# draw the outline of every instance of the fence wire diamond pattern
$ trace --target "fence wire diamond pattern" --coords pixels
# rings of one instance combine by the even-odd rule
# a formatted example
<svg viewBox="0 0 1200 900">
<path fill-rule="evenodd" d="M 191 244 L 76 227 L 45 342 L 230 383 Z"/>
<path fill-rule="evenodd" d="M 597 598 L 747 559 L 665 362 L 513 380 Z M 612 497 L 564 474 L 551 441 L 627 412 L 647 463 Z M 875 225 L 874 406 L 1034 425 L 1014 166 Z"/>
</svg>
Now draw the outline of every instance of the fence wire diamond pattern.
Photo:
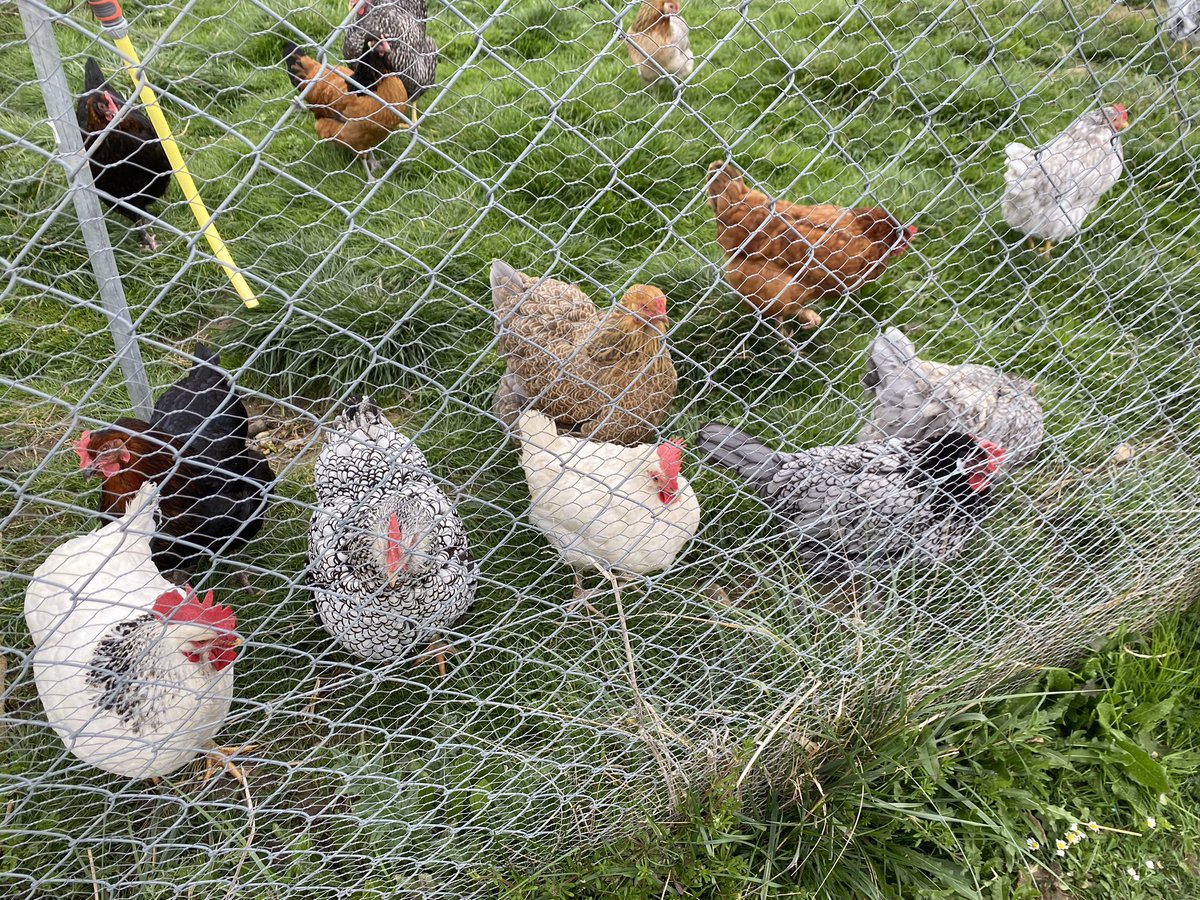
<svg viewBox="0 0 1200 900">
<path fill-rule="evenodd" d="M 436 83 L 418 101 L 419 126 L 397 130 L 378 148 L 379 178 L 371 180 L 346 148 L 316 140 L 311 112 L 295 105 L 282 42 L 339 65 L 343 27 L 357 14 L 334 3 L 193 0 L 140 4 L 125 11 L 130 33 L 196 182 L 260 305 L 244 308 L 198 231 L 176 184 L 152 210 L 158 249 L 148 253 L 120 215 L 103 219 L 153 396 L 180 379 L 202 343 L 214 347 L 250 411 L 250 442 L 277 474 L 263 528 L 247 546 L 200 564 L 190 582 L 236 610 L 239 647 L 231 708 L 218 733 L 244 778 L 202 776 L 202 761 L 153 782 L 106 775 L 67 752 L 40 704 L 23 604 L 34 572 L 55 547 L 96 527 L 97 490 L 75 458 L 80 435 L 131 414 L 131 397 L 63 167 L 16 9 L 0 37 L 4 314 L 0 324 L 0 649 L 7 667 L 0 714 L 0 880 L 8 897 L 148 896 L 375 897 L 484 895 L 502 877 L 634 828 L 721 776 L 747 787 L 794 777 L 810 759 L 836 754 L 838 735 L 869 720 L 876 699 L 953 683 L 993 686 L 1190 597 L 1200 555 L 1196 468 L 1200 235 L 1197 67 L 1168 35 L 1163 11 L 1147 3 L 820 0 L 809 5 L 684 1 L 695 68 L 645 87 L 630 62 L 625 30 L 641 5 L 476 2 L 434 6 L 427 29 L 440 50 Z M 519 451 L 491 410 L 504 365 L 489 282 L 494 258 L 530 275 L 578 284 L 602 309 L 640 283 L 664 293 L 678 392 L 656 435 L 686 442 L 682 464 L 703 509 L 700 529 L 667 570 L 611 584 L 589 572 L 587 605 L 572 605 L 572 573 L 533 522 Z M 870 342 L 897 326 L 925 359 L 984 364 L 1029 381 L 1045 414 L 1045 439 L 1035 459 L 998 480 L 991 510 L 956 559 L 864 573 L 831 585 L 795 552 L 783 519 L 695 446 L 698 427 L 724 421 L 784 450 L 855 442 L 871 412 L 863 382 Z M 427 659 L 359 660 L 322 629 L 306 579 L 316 459 L 348 402 L 366 393 L 427 457 L 435 486 L 458 509 L 479 575 L 473 610 L 448 627 L 445 675 Z M 910 250 L 860 287 L 810 303 L 821 323 L 808 331 L 745 306 L 726 280 L 708 192 L 715 160 L 731 160 L 754 189 L 795 202 L 883 208 L 918 229 Z M 1123 173 L 1076 236 L 1039 256 L 1001 215 L 1008 143 L 1042 147 L 1083 114 L 1120 102 L 1128 110 Z M 27 2 L 52 21 L 71 94 L 79 95 L 89 55 L 129 95 L 112 42 L 84 9 Z"/>
</svg>

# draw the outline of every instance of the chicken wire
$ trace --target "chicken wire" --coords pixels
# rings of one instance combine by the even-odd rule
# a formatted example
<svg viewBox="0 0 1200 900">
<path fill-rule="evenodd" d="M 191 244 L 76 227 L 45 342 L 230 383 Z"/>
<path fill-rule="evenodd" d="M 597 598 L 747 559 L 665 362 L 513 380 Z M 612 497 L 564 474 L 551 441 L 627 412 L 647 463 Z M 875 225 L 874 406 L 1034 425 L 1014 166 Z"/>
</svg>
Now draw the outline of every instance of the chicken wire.
<svg viewBox="0 0 1200 900">
<path fill-rule="evenodd" d="M 682 87 L 640 85 L 619 32 L 632 6 L 472 2 L 430 9 L 441 61 L 419 128 L 388 139 L 381 180 L 369 184 L 347 152 L 315 140 L 309 115 L 296 109 L 278 48 L 283 37 L 338 61 L 342 5 L 195 1 L 128 8 L 129 28 L 205 198 L 262 305 L 243 309 L 197 234 L 176 187 L 157 208 L 158 252 L 146 255 L 118 216 L 105 218 L 155 395 L 181 376 L 197 338 L 216 346 L 252 413 L 254 440 L 279 475 L 264 529 L 248 548 L 192 577 L 236 608 L 244 644 L 222 743 L 241 745 L 245 785 L 184 770 L 156 784 L 108 777 L 73 758 L 47 725 L 30 672 L 22 599 L 31 573 L 55 546 L 95 527 L 95 495 L 70 452 L 80 432 L 129 414 L 129 402 L 31 63 L 10 7 L 2 43 L 5 280 L 0 369 L 4 690 L 0 876 L 7 896 L 455 896 L 491 892 L 512 876 L 655 818 L 686 794 L 722 778 L 793 777 L 811 755 L 836 753 L 838 734 L 867 722 L 877 700 L 963 681 L 986 687 L 1068 656 L 1122 624 L 1138 625 L 1191 594 L 1199 548 L 1195 436 L 1198 200 L 1195 73 L 1154 7 L 1103 3 L 818 3 L 810 6 L 687 4 L 697 68 Z M 671 569 L 591 598 L 598 612 L 570 608 L 571 573 L 527 519 L 529 496 L 515 451 L 488 410 L 500 372 L 487 278 L 491 258 L 580 285 L 603 307 L 637 281 L 665 290 L 679 390 L 661 434 L 689 439 L 710 418 L 740 426 L 779 448 L 853 442 L 870 410 L 860 383 L 868 344 L 885 324 L 903 326 L 926 359 L 985 363 L 1036 382 L 1048 432 L 1036 461 L 1004 480 L 987 521 L 957 561 L 862 578 L 844 595 L 805 579 L 778 522 L 728 473 L 684 455 L 704 513 L 700 531 Z M 481 575 L 476 608 L 446 635 L 455 650 L 444 678 L 427 662 L 361 663 L 336 646 L 316 621 L 304 579 L 306 529 L 314 507 L 312 466 L 328 426 L 349 398 L 369 391 L 422 450 L 462 516 Z M 796 201 L 884 206 L 921 229 L 912 250 L 871 286 L 817 304 L 824 322 L 793 351 L 725 286 L 705 191 L 707 163 L 731 158 L 758 189 Z M 1041 260 L 999 216 L 1005 143 L 1044 144 L 1083 112 L 1120 100 L 1131 109 L 1123 176 L 1075 239 Z M 55 29 L 73 91 L 89 54 L 111 74 L 117 58 L 85 11 L 54 10 Z"/>
</svg>

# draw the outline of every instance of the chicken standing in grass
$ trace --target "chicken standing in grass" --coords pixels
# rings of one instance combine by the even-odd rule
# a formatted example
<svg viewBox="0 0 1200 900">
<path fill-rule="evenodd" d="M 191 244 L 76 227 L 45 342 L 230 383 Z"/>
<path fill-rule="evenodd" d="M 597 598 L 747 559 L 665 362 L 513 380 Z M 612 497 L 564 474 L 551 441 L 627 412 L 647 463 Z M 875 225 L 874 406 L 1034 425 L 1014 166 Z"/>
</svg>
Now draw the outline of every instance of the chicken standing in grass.
<svg viewBox="0 0 1200 900">
<path fill-rule="evenodd" d="M 677 389 L 677 376 L 665 338 L 668 325 L 665 295 L 653 286 L 635 285 L 609 311 L 601 312 L 580 288 L 551 278 L 537 279 L 523 274 L 500 260 L 493 260 L 491 280 L 499 347 L 508 362 L 492 410 L 511 429 L 520 410 L 531 404 L 570 432 L 600 440 L 634 445 L 654 440 L 656 427 L 662 422 Z"/>
<path fill-rule="evenodd" d="M 133 779 L 169 775 L 212 747 L 212 739 L 223 723 L 231 703 L 238 638 L 233 610 L 214 602 L 211 590 L 201 599 L 188 587 L 181 589 L 161 578 L 153 561 L 151 545 L 157 501 L 155 486 L 144 483 L 121 518 L 58 547 L 36 571 L 26 590 L 25 616 L 34 644 L 32 659 L 35 682 L 49 722 L 70 752 L 82 760 L 106 771 Z M 214 758 L 240 778 L 223 748 Z"/>
<path fill-rule="evenodd" d="M 107 83 L 96 60 L 89 57 L 85 65 L 85 94 L 79 98 L 76 111 L 86 150 L 90 152 L 89 162 L 94 182 L 104 202 L 135 223 L 142 246 L 152 251 L 157 249 L 157 242 L 147 219 L 147 208 L 166 193 L 173 170 L 148 117 L 138 109 L 130 109 L 120 114 L 126 103 L 124 96 Z M 101 138 L 101 133 L 111 125 L 111 130 Z"/>
<path fill-rule="evenodd" d="M 683 79 L 693 71 L 694 60 L 690 45 L 688 27 L 681 13 L 679 0 L 644 0 L 627 34 L 627 49 L 631 60 L 643 81 L 650 86 L 665 78 Z"/>
<path fill-rule="evenodd" d="M 785 339 L 792 333 L 783 321 L 798 318 L 803 328 L 816 328 L 822 317 L 808 306 L 825 295 L 849 293 L 880 277 L 891 260 L 905 253 L 918 229 L 903 225 L 881 208 L 848 209 L 832 205 L 799 206 L 747 188 L 741 173 L 728 162 L 718 161 L 709 165 L 708 192 L 716 223 L 716 241 L 727 255 L 726 280 L 749 306 L 777 322 Z"/>
<path fill-rule="evenodd" d="M 232 554 L 244 547 L 261 529 L 275 474 L 262 454 L 248 445 L 248 413 L 225 374 L 218 369 L 219 355 L 199 342 L 192 351 L 197 360 L 185 377 L 158 397 L 149 423 L 128 417 L 107 428 L 84 432 L 75 448 L 82 470 L 103 479 L 99 508 L 102 517 L 122 516 L 130 499 L 146 481 L 161 484 L 157 534 L 152 541 L 155 562 L 163 573 L 191 570 L 205 554 Z"/>
<path fill-rule="evenodd" d="M 861 572 L 886 571 L 907 563 L 950 560 L 973 534 L 992 501 L 992 483 L 1004 462 L 1004 451 L 992 443 L 957 431 L 926 440 L 889 439 L 842 446 L 827 446 L 789 453 L 774 451 L 743 432 L 721 423 L 709 423 L 699 431 L 698 450 L 716 464 L 736 471 L 785 522 L 808 574 L 820 578 L 842 578 Z"/>
<path fill-rule="evenodd" d="M 479 571 L 470 556 L 464 527 L 452 503 L 438 487 L 421 451 L 406 437 L 396 431 L 369 397 L 351 401 L 334 423 L 313 471 L 318 504 L 309 528 L 308 579 L 322 623 L 341 645 L 365 660 L 388 661 L 406 656 L 423 643 L 433 642 L 426 654 L 434 656 L 443 674 L 446 645 L 437 637 L 473 608 Z"/>
<path fill-rule="evenodd" d="M 559 435 L 553 421 L 534 409 L 520 414 L 518 431 L 521 442 L 521 461 L 531 495 L 530 518 L 575 572 L 577 597 L 582 596 L 582 573 L 594 569 L 608 576 L 615 572 L 646 574 L 668 569 L 699 528 L 701 511 L 695 492 L 681 473 L 681 447 L 671 442 L 627 446 Z"/>
<path fill-rule="evenodd" d="M 872 419 L 858 437 L 863 442 L 883 438 L 930 439 L 947 432 L 964 431 L 986 439 L 1005 448 L 1005 468 L 1012 471 L 1035 455 L 1044 437 L 1043 411 L 1035 398 L 1034 384 L 984 365 L 965 363 L 951 366 L 918 358 L 914 345 L 898 328 L 888 328 L 873 341 L 863 384 L 874 396 Z"/>
<path fill-rule="evenodd" d="M 368 180 L 374 180 L 381 165 L 373 151 L 395 131 L 410 126 L 402 118 L 400 108 L 409 99 L 402 79 L 388 68 L 389 42 L 381 38 L 367 38 L 361 56 L 352 61 L 353 69 L 326 66 L 301 53 L 296 45 L 286 40 L 283 44 L 283 56 L 289 77 L 314 117 L 314 127 L 320 138 L 337 142 L 353 150 L 362 161 Z"/>
<path fill-rule="evenodd" d="M 1123 171 L 1123 158 L 1119 133 L 1127 124 L 1128 116 L 1123 104 L 1114 105 L 1084 114 L 1046 146 L 1036 150 L 1016 141 L 1006 147 L 1007 166 L 1005 175 L 1006 189 L 1001 201 L 1001 209 L 1007 224 L 1027 236 L 1031 249 L 1037 238 L 1046 241 L 1041 251 L 1048 257 L 1053 244 L 1081 233 L 1084 220 L 1095 209 L 1103 195 L 1117 183 Z"/>
<path fill-rule="evenodd" d="M 350 0 L 349 6 L 354 16 L 343 33 L 342 52 L 344 60 L 352 62 L 370 51 L 374 35 L 384 39 L 387 71 L 395 73 L 402 81 L 405 90 L 409 119 L 416 124 L 416 100 L 436 83 L 437 48 L 426 32 L 429 17 L 425 0 Z"/>
</svg>

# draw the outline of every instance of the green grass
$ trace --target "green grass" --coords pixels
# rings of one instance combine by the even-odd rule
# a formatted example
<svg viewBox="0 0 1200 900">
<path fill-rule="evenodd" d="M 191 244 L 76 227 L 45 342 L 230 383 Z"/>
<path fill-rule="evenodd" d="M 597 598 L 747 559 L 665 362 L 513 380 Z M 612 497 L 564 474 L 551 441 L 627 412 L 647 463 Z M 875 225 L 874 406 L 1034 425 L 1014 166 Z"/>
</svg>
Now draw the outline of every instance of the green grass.
<svg viewBox="0 0 1200 900">
<path fill-rule="evenodd" d="M 66 897 L 92 897 L 92 883 L 143 883 L 139 897 L 175 896 L 174 886 L 237 877 L 254 897 L 355 886 L 361 897 L 477 883 L 503 864 L 522 870 L 581 842 L 594 844 L 661 817 L 670 792 L 701 791 L 750 755 L 801 695 L 787 727 L 827 751 L 894 722 L 889 698 L 971 678 L 982 686 L 1066 658 L 1122 621 L 1137 625 L 1177 600 L 1197 567 L 1196 475 L 1186 460 L 1196 427 L 1194 326 L 1200 246 L 1195 73 L 1158 40 L 1150 10 L 1117 18 L 1099 0 L 1029 9 L 992 1 L 973 8 L 874 0 L 865 4 L 761 5 L 744 21 L 735 8 L 698 0 L 687 11 L 700 64 L 682 99 L 641 90 L 603 8 L 527 0 L 500 9 L 471 2 L 433 11 L 443 61 L 419 136 L 395 135 L 382 150 L 390 174 L 374 187 L 340 148 L 316 143 L 309 120 L 288 109 L 291 90 L 277 53 L 282 36 L 324 41 L 343 13 L 333 0 L 289 14 L 284 4 L 200 0 L 183 15 L 166 5 L 130 10 L 133 33 L 220 228 L 263 303 L 246 312 L 203 252 L 188 250 L 194 223 L 172 188 L 158 254 L 144 257 L 120 221 L 108 225 L 155 386 L 179 377 L 175 352 L 199 336 L 218 344 L 241 385 L 274 425 L 281 495 L 259 540 L 242 555 L 261 593 L 238 595 L 222 563 L 206 582 L 233 598 L 250 645 L 238 666 L 239 699 L 222 738 L 260 744 L 249 766 L 256 821 L 250 846 L 245 799 L 230 783 L 128 786 L 63 758 L 20 663 L 29 645 L 20 610 L 26 578 L 54 544 L 89 527 L 92 496 L 69 451 L 78 430 L 127 412 L 71 205 L 28 247 L 64 194 L 62 172 L 33 150 L 7 148 L 0 185 L 0 257 L 20 264 L 0 295 L 0 394 L 0 569 L 19 575 L 0 587 L 0 642 L 9 649 L 9 727 L 4 735 L 0 873 Z M 722 475 L 690 465 L 706 512 L 703 531 L 676 569 L 625 596 L 640 691 L 663 721 L 650 743 L 640 733 L 613 603 L 598 622 L 561 613 L 572 578 L 524 517 L 527 496 L 515 457 L 485 412 L 501 366 L 493 348 L 486 272 L 493 257 L 581 283 L 602 303 L 634 281 L 653 281 L 667 291 L 681 391 L 668 432 L 688 436 L 707 418 L 723 418 L 796 445 L 847 440 L 860 424 L 862 351 L 883 321 L 909 326 L 934 359 L 985 359 L 1037 380 L 1051 436 L 1037 465 L 1021 474 L 962 563 L 944 571 L 903 573 L 880 584 L 859 618 L 810 590 L 761 510 Z M 354 665 L 328 644 L 300 584 L 316 425 L 342 397 L 372 389 L 455 489 L 485 576 L 477 612 L 462 624 L 450 678 L 405 663 L 379 672 Z M 880 203 L 922 228 L 916 249 L 851 301 L 823 306 L 826 323 L 796 359 L 721 284 L 703 186 L 707 162 L 730 154 L 758 184 L 790 198 Z M 1088 107 L 1098 89 L 1133 113 L 1124 144 L 1130 173 L 1103 203 L 1082 240 L 1045 263 L 1023 252 L 996 212 L 1007 140 L 1050 137 Z M 49 152 L 53 142 L 12 8 L 0 46 L 0 128 Z M 82 9 L 57 34 L 75 85 L 88 52 L 110 65 Z M 784 766 L 792 745 L 771 742 L 759 762 Z M 1106 462 L 1119 441 L 1136 449 L 1127 465 Z"/>
<path fill-rule="evenodd" d="M 1121 900 L 1194 897 L 1200 873 L 1200 819 L 1194 814 L 1200 795 L 1200 672 L 1199 610 L 1167 617 L 1145 635 L 1121 633 L 1099 651 L 1065 668 L 1050 668 L 1006 695 L 965 700 L 951 689 L 911 705 L 900 701 L 886 709 L 893 724 L 871 735 L 850 735 L 843 748 L 784 770 L 769 771 L 756 791 L 734 792 L 734 777 L 719 779 L 666 820 L 596 852 L 559 861 L 530 877 L 499 880 L 506 898 L 652 898 L 679 894 L 701 898 L 1003 898 L 1007 900 Z M 1055 845 L 1074 829 L 1086 835 L 1057 856 Z"/>
</svg>

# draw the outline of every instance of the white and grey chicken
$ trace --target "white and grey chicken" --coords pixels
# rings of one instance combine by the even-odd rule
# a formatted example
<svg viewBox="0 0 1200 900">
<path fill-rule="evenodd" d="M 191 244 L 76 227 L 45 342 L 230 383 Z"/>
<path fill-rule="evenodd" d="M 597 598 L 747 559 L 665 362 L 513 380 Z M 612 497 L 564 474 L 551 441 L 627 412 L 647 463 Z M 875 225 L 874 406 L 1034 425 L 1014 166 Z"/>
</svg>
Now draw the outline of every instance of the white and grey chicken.
<svg viewBox="0 0 1200 900">
<path fill-rule="evenodd" d="M 1086 113 L 1043 148 L 1034 149 L 1016 141 L 1006 147 L 1007 166 L 1005 175 L 1006 189 L 1001 201 L 1004 218 L 1011 227 L 1025 234 L 1032 245 L 1036 237 L 1045 242 L 1042 252 L 1048 255 L 1052 244 L 1079 234 L 1085 219 L 1096 207 L 1103 195 L 1117 183 L 1123 171 L 1123 158 L 1119 133 L 1128 123 L 1127 110 L 1120 103 Z"/>
<path fill-rule="evenodd" d="M 426 642 L 443 675 L 446 646 L 438 636 L 473 608 L 480 569 L 470 556 L 465 530 L 453 504 L 436 484 L 425 457 L 410 439 L 396 431 L 369 396 L 351 401 L 333 424 L 313 471 L 318 503 L 310 525 L 308 580 L 321 621 L 338 643 L 364 660 L 383 661 L 404 657 Z"/>
<path fill-rule="evenodd" d="M 810 576 L 838 579 L 858 573 L 886 571 L 912 563 L 928 564 L 953 559 L 975 532 L 993 502 L 993 483 L 1005 462 L 1005 451 L 988 440 L 960 432 L 943 433 L 927 440 L 888 439 L 847 445 L 811 448 L 789 452 L 776 451 L 736 428 L 712 421 L 700 428 L 696 449 L 712 463 L 735 471 L 787 525 L 787 532 Z"/>
<path fill-rule="evenodd" d="M 1002 373 L 989 366 L 968 363 L 949 365 L 920 359 L 913 344 L 898 328 L 888 328 L 873 340 L 862 385 L 875 395 L 871 421 L 863 428 L 857 440 L 864 442 L 889 437 L 928 440 L 948 432 L 967 432 L 1005 448 L 1005 470 L 1015 469 L 1035 455 L 1044 437 L 1044 415 L 1035 397 L 1035 385 L 1024 379 Z"/>
<path fill-rule="evenodd" d="M 665 78 L 684 79 L 693 71 L 694 59 L 689 40 L 689 29 L 682 15 L 679 0 L 643 0 L 642 5 L 626 36 L 626 45 L 630 58 L 643 81 L 650 86 Z"/>
<path fill-rule="evenodd" d="M 1193 46 L 1200 45 L 1200 0 L 1168 0 L 1166 21 L 1168 36 L 1171 40 Z"/>
<path fill-rule="evenodd" d="M 668 442 L 629 447 L 558 434 L 553 420 L 531 408 L 521 414 L 518 424 L 522 463 L 531 497 L 530 518 L 576 573 L 576 596 L 583 594 L 582 573 L 595 568 L 607 577 L 616 572 L 647 574 L 668 569 L 699 528 L 701 511 L 695 492 L 681 472 L 681 446 Z"/>
<path fill-rule="evenodd" d="M 171 773 L 209 749 L 227 714 L 233 693 L 235 652 L 239 642 L 233 609 L 213 602 L 212 591 L 202 598 L 163 579 L 155 565 L 151 547 L 157 501 L 154 484 L 147 482 L 139 489 L 121 518 L 59 546 L 35 572 L 26 592 L 25 617 L 34 642 L 32 659 L 35 681 L 48 720 L 71 753 L 95 767 L 130 778 L 158 777 Z"/>
</svg>

